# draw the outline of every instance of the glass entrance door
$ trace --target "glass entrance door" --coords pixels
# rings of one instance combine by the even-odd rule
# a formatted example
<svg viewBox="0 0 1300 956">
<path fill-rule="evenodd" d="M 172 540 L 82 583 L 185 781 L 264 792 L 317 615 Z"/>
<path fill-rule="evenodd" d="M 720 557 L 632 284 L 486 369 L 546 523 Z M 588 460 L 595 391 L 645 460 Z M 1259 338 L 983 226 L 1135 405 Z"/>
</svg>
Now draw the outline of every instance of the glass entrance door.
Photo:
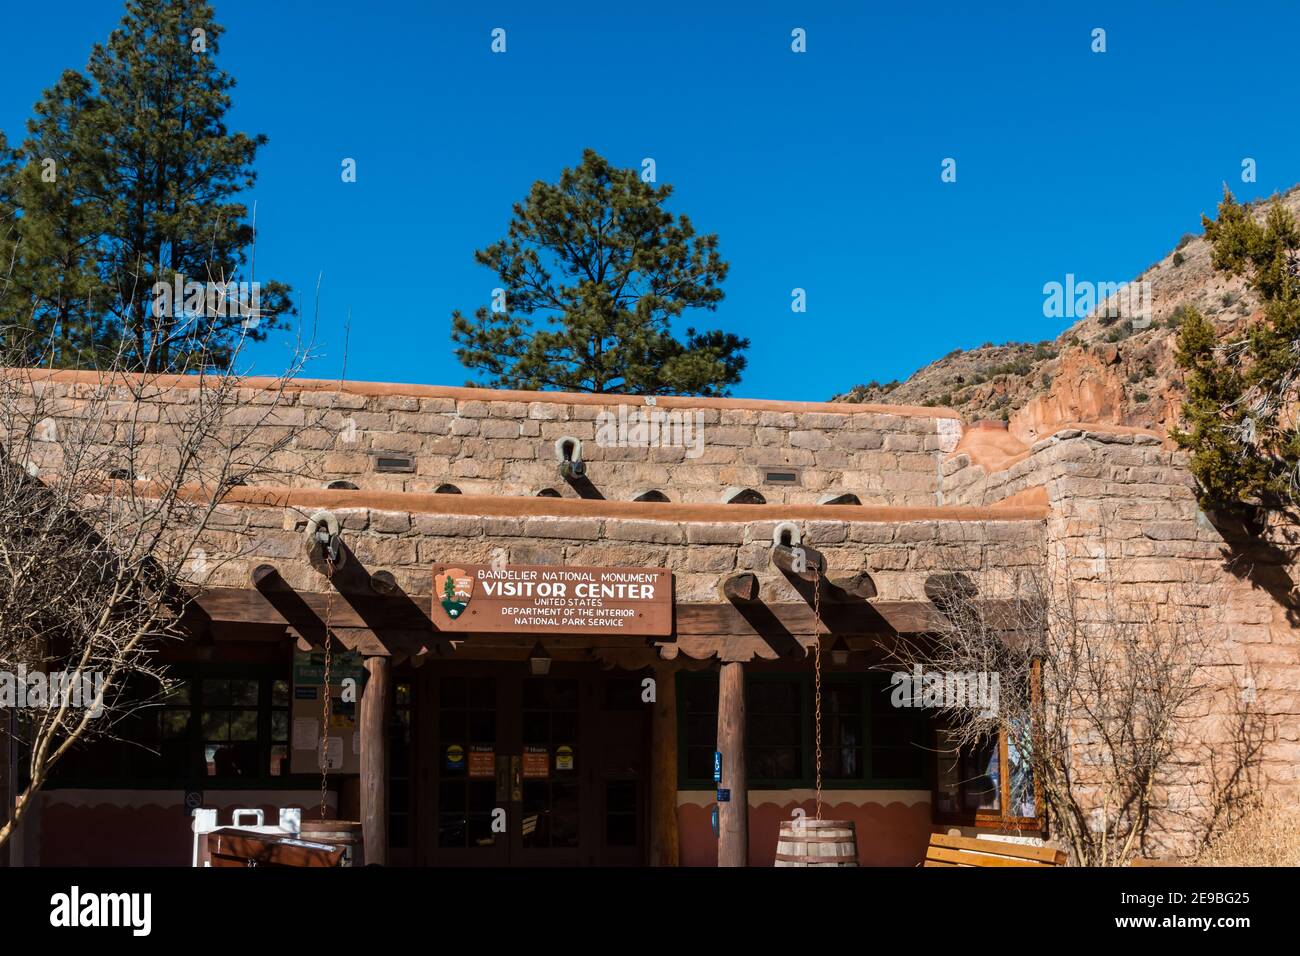
<svg viewBox="0 0 1300 956">
<path fill-rule="evenodd" d="M 513 832 L 512 862 L 557 865 L 582 863 L 582 853 L 591 843 L 584 827 L 589 773 L 585 773 L 588 755 L 580 740 L 581 714 L 590 683 L 575 677 L 527 677 L 520 680 L 519 737 L 521 756 L 518 812 L 521 825 Z"/>
<path fill-rule="evenodd" d="M 436 862 L 447 865 L 507 865 L 509 849 L 508 840 L 503 828 L 509 821 L 501 815 L 508 802 L 509 778 L 500 765 L 502 694 L 501 682 L 492 675 L 470 672 L 437 675 L 433 680 L 436 752 L 425 756 L 434 760 L 432 850 Z"/>
<path fill-rule="evenodd" d="M 634 693 L 610 694 L 614 684 L 636 691 L 634 678 L 611 679 L 594 666 L 556 663 L 548 676 L 529 676 L 519 664 L 470 663 L 429 665 L 421 674 L 425 739 L 435 743 L 420 754 L 423 771 L 419 799 L 423 821 L 420 858 L 425 864 L 463 866 L 635 864 L 642 861 L 644 842 L 644 769 L 648 755 L 647 723 Z"/>
</svg>

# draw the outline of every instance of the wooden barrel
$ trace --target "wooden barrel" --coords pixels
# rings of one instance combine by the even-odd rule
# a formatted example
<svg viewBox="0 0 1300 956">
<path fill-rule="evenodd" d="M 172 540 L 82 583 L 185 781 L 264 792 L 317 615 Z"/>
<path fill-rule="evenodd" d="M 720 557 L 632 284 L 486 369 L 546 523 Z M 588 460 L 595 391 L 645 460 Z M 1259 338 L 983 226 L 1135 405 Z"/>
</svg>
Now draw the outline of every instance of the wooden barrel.
<svg viewBox="0 0 1300 956">
<path fill-rule="evenodd" d="M 302 819 L 301 824 L 300 836 L 303 841 L 335 845 L 344 849 L 344 856 L 341 866 L 364 867 L 364 845 L 362 823 L 355 821 L 308 819 Z"/>
<path fill-rule="evenodd" d="M 792 821 L 782 821 L 775 860 L 776 867 L 858 867 L 855 827 L 854 821 L 801 819 Z"/>
</svg>

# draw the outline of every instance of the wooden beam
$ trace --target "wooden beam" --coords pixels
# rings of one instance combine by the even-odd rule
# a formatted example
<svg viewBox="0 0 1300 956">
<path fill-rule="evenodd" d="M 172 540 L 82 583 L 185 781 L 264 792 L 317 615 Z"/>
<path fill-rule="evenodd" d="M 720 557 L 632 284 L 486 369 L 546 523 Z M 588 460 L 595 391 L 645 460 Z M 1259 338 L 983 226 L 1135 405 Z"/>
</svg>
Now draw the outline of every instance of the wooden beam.
<svg viewBox="0 0 1300 956">
<path fill-rule="evenodd" d="M 825 573 L 826 561 L 822 553 L 810 547 L 800 546 L 798 550 L 802 552 L 802 559 L 797 557 L 796 548 L 789 545 L 777 544 L 771 548 L 771 564 L 788 576 L 806 581 L 813 581 Z"/>
<path fill-rule="evenodd" d="M 384 595 L 393 595 L 399 593 L 401 589 L 394 575 L 390 571 L 380 570 L 373 573 L 370 578 L 371 587 L 376 593 Z"/>
<path fill-rule="evenodd" d="M 387 712 L 391 678 L 390 660 L 384 657 L 366 657 L 367 680 L 361 701 L 360 727 L 361 741 L 360 795 L 365 859 L 367 863 L 385 864 L 387 860 L 387 797 L 388 753 Z"/>
<path fill-rule="evenodd" d="M 250 581 L 254 589 L 272 587 L 283 581 L 278 571 L 272 564 L 258 564 L 250 573 Z"/>
<path fill-rule="evenodd" d="M 721 664 L 719 680 L 717 748 L 721 754 L 721 781 L 717 787 L 730 791 L 728 800 L 717 803 L 719 822 L 718 867 L 742 867 L 748 865 L 748 806 L 745 750 L 746 728 L 744 665 L 738 661 Z"/>
<path fill-rule="evenodd" d="M 871 575 L 864 571 L 852 575 L 832 576 L 828 579 L 832 589 L 832 595 L 836 597 L 835 591 L 843 592 L 843 594 L 851 597 L 867 600 L 877 597 L 878 592 Z"/>
<path fill-rule="evenodd" d="M 723 601 L 738 603 L 749 603 L 757 600 L 759 593 L 759 584 L 757 576 L 752 573 L 737 573 L 726 576 L 720 583 L 718 590 L 719 595 Z"/>
<path fill-rule="evenodd" d="M 676 685 L 676 667 L 661 663 L 654 671 L 656 697 L 652 710 L 652 747 L 650 777 L 650 866 L 679 866 L 679 840 L 677 815 L 678 739 Z"/>
</svg>

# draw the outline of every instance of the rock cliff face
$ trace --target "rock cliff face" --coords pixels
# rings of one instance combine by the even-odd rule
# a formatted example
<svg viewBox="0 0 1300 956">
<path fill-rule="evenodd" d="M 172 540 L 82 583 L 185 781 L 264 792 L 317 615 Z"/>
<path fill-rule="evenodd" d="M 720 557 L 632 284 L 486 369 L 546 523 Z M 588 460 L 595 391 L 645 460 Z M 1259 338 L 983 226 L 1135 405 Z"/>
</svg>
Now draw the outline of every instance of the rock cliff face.
<svg viewBox="0 0 1300 956">
<path fill-rule="evenodd" d="M 1211 268 L 1209 245 L 1201 235 L 1188 234 L 1164 257 L 1132 281 L 1149 283 L 1152 322 L 1146 327 L 1134 323 L 1127 308 L 1114 318 L 1102 307 L 1063 331 L 1055 340 L 1034 343 L 989 344 L 973 350 L 956 350 L 914 373 L 905 382 L 858 386 L 833 401 L 947 406 L 958 411 L 965 420 L 1000 419 L 1007 422 L 1011 435 L 1030 443 L 1050 433 L 1055 425 L 1074 421 L 1116 424 L 1166 431 L 1177 423 L 1183 397 L 1181 375 L 1173 360 L 1181 307 L 1194 306 L 1214 322 L 1222 338 L 1260 318 L 1259 301 L 1240 279 L 1229 279 Z M 1300 185 L 1279 198 L 1295 214 L 1300 215 Z M 1268 202 L 1257 202 L 1251 208 L 1261 218 Z"/>
</svg>

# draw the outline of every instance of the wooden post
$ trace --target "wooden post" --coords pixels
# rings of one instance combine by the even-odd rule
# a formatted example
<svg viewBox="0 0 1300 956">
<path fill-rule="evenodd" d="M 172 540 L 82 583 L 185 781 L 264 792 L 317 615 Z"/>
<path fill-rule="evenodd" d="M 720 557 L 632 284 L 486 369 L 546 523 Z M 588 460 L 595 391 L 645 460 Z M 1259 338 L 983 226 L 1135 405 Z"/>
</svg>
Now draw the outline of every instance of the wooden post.
<svg viewBox="0 0 1300 956">
<path fill-rule="evenodd" d="M 678 772 L 676 668 L 666 665 L 654 668 L 656 699 L 652 709 L 652 748 L 649 786 L 650 792 L 650 865 L 655 866 L 679 866 L 679 842 L 677 812 L 677 776 Z"/>
<path fill-rule="evenodd" d="M 743 663 L 722 662 L 719 679 L 717 748 L 722 753 L 720 789 L 730 790 L 730 801 L 718 803 L 719 831 L 718 865 L 740 867 L 748 864 L 748 806 L 745 749 L 745 692 Z"/>
<path fill-rule="evenodd" d="M 390 658 L 374 656 L 365 658 L 367 681 L 361 700 L 360 730 L 361 736 L 361 767 L 360 771 L 361 809 L 365 862 L 386 864 L 387 836 L 387 806 L 386 791 L 388 764 L 387 710 L 391 678 Z"/>
</svg>

